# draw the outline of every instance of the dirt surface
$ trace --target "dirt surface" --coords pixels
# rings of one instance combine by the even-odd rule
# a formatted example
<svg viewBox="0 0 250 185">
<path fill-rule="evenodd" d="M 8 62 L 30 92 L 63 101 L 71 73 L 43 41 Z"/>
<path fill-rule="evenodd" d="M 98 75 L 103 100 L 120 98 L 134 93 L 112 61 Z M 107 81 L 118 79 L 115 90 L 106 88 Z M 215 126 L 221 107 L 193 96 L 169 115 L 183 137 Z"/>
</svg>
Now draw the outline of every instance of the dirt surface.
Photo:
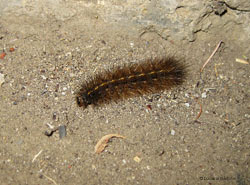
<svg viewBox="0 0 250 185">
<path fill-rule="evenodd" d="M 194 42 L 166 40 L 153 31 L 143 34 L 138 30 L 107 23 L 91 13 L 88 17 L 76 17 L 66 20 L 59 20 L 54 17 L 44 18 L 25 16 L 2 16 L 0 22 L 0 52 L 4 51 L 6 55 L 0 62 L 0 73 L 4 75 L 4 81 L 0 88 L 0 184 L 230 184 L 245 185 L 250 184 L 249 168 L 250 140 L 249 128 L 250 112 L 249 96 L 250 92 L 249 64 L 236 62 L 236 57 L 245 60 L 250 57 L 242 43 L 232 41 L 222 32 L 211 35 L 205 33 L 199 34 Z M 187 80 L 182 86 L 171 91 L 166 91 L 114 103 L 95 109 L 90 107 L 84 110 L 76 106 L 74 93 L 80 88 L 82 82 L 92 76 L 98 71 L 122 64 L 136 62 L 160 56 L 174 56 L 183 60 L 189 65 Z M 113 138 L 102 154 L 94 154 L 94 148 L 100 138 L 107 134 L 119 134 L 127 138 Z M 67 136 L 60 139 L 57 130 L 50 136 L 44 135 L 45 131 L 50 132 L 50 126 L 55 128 L 61 125 L 66 125 Z M 200 69 L 221 40 L 223 41 L 216 53 L 200 74 Z M 202 107 L 202 112 L 199 118 L 195 121 L 199 113 Z M 14 51 L 9 50 L 14 47 Z"/>
</svg>

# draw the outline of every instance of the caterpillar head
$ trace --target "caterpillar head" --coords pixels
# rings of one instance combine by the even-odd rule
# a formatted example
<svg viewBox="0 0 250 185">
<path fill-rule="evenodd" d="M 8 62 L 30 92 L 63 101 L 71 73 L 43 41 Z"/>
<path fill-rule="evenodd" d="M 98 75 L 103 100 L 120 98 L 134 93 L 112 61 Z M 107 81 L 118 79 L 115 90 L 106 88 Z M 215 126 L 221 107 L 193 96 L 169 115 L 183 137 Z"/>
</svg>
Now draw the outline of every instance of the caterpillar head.
<svg viewBox="0 0 250 185">
<path fill-rule="evenodd" d="M 83 94 L 79 94 L 76 98 L 77 105 L 80 107 L 86 108 L 87 106 L 91 104 L 91 100 L 90 102 L 88 95 L 85 93 L 81 93 Z"/>
</svg>

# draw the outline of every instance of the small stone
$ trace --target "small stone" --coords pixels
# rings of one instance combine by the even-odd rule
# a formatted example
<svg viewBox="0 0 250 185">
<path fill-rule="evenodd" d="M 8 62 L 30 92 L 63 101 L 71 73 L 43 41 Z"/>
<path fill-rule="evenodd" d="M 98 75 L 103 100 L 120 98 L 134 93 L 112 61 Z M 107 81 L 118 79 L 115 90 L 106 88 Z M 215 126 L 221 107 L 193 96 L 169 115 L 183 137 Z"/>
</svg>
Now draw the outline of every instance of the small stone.
<svg viewBox="0 0 250 185">
<path fill-rule="evenodd" d="M 0 86 L 5 82 L 4 75 L 5 74 L 0 73 Z"/>
<path fill-rule="evenodd" d="M 170 134 L 171 132 L 171 136 L 172 134 L 174 137 L 175 133 L 175 130 L 171 130 Z"/>
<path fill-rule="evenodd" d="M 46 76 L 42 75 L 41 76 L 43 80 L 46 80 L 47 79 Z"/>
<path fill-rule="evenodd" d="M 186 108 L 187 107 L 190 107 L 190 104 L 189 103 L 185 103 Z"/>
<path fill-rule="evenodd" d="M 57 115 L 55 111 L 52 116 L 52 119 L 55 120 L 56 120 Z"/>
<path fill-rule="evenodd" d="M 51 67 L 47 70 L 52 71 L 53 71 L 57 68 L 54 66 Z"/>
<path fill-rule="evenodd" d="M 66 135 L 66 126 L 62 125 L 58 127 L 59 133 L 59 135 L 60 139 L 64 138 Z"/>
<path fill-rule="evenodd" d="M 203 92 L 201 96 L 203 97 L 201 98 L 206 98 L 207 97 L 206 92 Z"/>
<path fill-rule="evenodd" d="M 245 114 L 246 119 L 247 118 L 250 118 L 250 114 Z"/>
<path fill-rule="evenodd" d="M 71 56 L 73 54 L 70 52 L 68 52 L 64 55 L 67 56 Z"/>
</svg>

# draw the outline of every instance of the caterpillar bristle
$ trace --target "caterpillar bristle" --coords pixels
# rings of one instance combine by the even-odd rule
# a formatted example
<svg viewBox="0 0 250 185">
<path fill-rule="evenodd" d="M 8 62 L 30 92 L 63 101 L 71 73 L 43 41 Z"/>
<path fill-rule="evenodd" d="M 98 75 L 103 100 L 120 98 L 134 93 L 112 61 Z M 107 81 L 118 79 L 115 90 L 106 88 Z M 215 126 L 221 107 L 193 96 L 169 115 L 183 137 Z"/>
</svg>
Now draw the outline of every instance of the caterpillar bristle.
<svg viewBox="0 0 250 185">
<path fill-rule="evenodd" d="M 120 100 L 145 94 L 158 92 L 162 90 L 166 90 L 179 85 L 182 84 L 186 77 L 186 65 L 179 61 L 174 58 L 159 58 L 155 59 L 149 59 L 139 63 L 135 64 L 121 66 L 98 74 L 94 77 L 83 84 L 80 90 L 77 94 L 76 99 L 78 106 L 86 108 L 89 105 L 101 105 L 105 103 L 107 104 L 113 101 L 116 102 Z"/>
</svg>

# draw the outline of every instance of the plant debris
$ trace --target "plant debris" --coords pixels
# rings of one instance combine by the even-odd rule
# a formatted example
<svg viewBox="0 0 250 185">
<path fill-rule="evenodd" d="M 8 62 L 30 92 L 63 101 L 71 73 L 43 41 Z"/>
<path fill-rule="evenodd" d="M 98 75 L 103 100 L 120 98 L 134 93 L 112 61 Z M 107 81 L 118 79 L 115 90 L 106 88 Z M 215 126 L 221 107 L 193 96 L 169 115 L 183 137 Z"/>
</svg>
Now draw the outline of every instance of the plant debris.
<svg viewBox="0 0 250 185">
<path fill-rule="evenodd" d="M 195 99 L 195 100 L 200 106 L 200 110 L 198 114 L 195 119 L 196 122 L 200 117 L 202 113 L 202 104 L 197 100 L 199 99 Z"/>
<path fill-rule="evenodd" d="M 118 134 L 110 134 L 103 136 L 97 143 L 95 147 L 95 153 L 99 154 L 99 153 L 103 152 L 103 151 L 107 145 L 107 144 L 111 138 L 115 137 L 119 138 L 123 138 L 124 139 L 125 137 Z"/>
<path fill-rule="evenodd" d="M 249 64 L 247 61 L 242 59 L 236 58 L 236 62 L 244 64 Z"/>
<path fill-rule="evenodd" d="M 41 150 L 38 152 L 39 153 L 35 155 L 32 161 L 32 164 L 36 159 L 40 154 L 41 154 L 43 150 Z"/>
<path fill-rule="evenodd" d="M 142 159 L 137 156 L 136 155 L 133 159 L 135 162 L 140 163 Z"/>
<path fill-rule="evenodd" d="M 213 52 L 204 64 L 201 69 L 200 72 L 202 72 L 205 67 L 214 55 L 219 48 L 222 43 L 222 41 L 220 41 L 217 45 Z"/>
</svg>

